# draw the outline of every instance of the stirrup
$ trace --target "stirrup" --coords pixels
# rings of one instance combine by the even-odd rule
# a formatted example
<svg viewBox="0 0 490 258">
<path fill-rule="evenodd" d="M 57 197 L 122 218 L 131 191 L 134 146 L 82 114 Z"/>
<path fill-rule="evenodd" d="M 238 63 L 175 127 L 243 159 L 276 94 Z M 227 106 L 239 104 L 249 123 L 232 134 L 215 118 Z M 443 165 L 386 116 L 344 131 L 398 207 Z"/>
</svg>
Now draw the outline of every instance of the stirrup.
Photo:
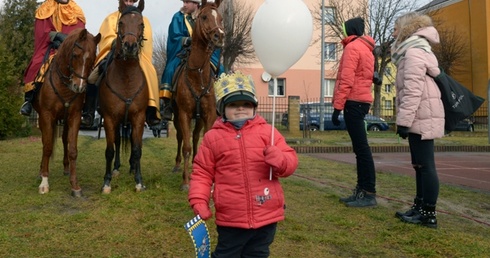
<svg viewBox="0 0 490 258">
<path fill-rule="evenodd" d="M 32 112 L 32 103 L 28 101 L 25 101 L 21 107 L 20 111 L 18 112 L 22 115 L 26 116 L 30 116 Z"/>
</svg>

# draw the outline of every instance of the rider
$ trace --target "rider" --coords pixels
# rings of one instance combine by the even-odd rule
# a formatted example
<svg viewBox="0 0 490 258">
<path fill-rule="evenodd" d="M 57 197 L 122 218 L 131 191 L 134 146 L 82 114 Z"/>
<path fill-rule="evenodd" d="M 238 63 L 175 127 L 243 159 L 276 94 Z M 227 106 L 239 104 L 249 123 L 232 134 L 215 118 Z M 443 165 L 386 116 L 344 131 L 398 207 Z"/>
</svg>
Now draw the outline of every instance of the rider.
<svg viewBox="0 0 490 258">
<path fill-rule="evenodd" d="M 118 20 L 122 12 L 127 6 L 134 5 L 139 0 L 119 0 L 119 4 L 118 11 L 108 15 L 102 23 L 99 30 L 102 37 L 99 43 L 99 52 L 96 59 L 96 64 L 95 68 L 89 76 L 84 111 L 82 115 L 82 123 L 85 125 L 92 125 L 96 108 L 97 90 L 97 83 L 99 76 L 102 72 L 106 57 L 111 50 L 113 43 L 117 37 L 117 30 Z M 159 103 L 158 92 L 159 94 L 157 73 L 152 63 L 153 47 L 152 29 L 149 20 L 143 16 L 144 24 L 144 40 L 139 58 L 141 68 L 146 78 L 149 91 L 149 98 L 147 112 L 147 124 L 152 125 L 160 123 Z"/>
<path fill-rule="evenodd" d="M 192 33 L 195 21 L 202 0 L 183 0 L 183 6 L 179 11 L 175 13 L 169 26 L 167 42 L 167 60 L 165 68 L 161 78 L 160 98 L 163 98 L 163 119 L 170 120 L 172 119 L 172 111 L 170 101 L 172 97 L 172 93 L 175 92 L 175 85 L 172 86 L 172 80 L 178 66 L 181 62 L 179 55 L 183 50 L 189 48 L 192 40 Z M 216 49 L 211 58 L 211 66 L 215 74 L 216 73 L 220 58 L 221 53 L 220 49 Z M 219 65 L 219 75 L 224 71 L 223 65 Z"/>
<path fill-rule="evenodd" d="M 35 13 L 34 36 L 34 52 L 23 78 L 25 95 L 25 101 L 21 107 L 20 112 L 22 115 L 29 116 L 32 111 L 32 102 L 38 89 L 40 88 L 43 82 L 43 76 L 39 74 L 45 69 L 43 65 L 45 56 L 48 50 L 51 57 L 55 52 L 55 48 L 57 48 L 66 35 L 75 29 L 80 28 L 85 28 L 86 21 L 83 11 L 74 1 L 64 0 L 47 0 L 37 8 Z"/>
</svg>

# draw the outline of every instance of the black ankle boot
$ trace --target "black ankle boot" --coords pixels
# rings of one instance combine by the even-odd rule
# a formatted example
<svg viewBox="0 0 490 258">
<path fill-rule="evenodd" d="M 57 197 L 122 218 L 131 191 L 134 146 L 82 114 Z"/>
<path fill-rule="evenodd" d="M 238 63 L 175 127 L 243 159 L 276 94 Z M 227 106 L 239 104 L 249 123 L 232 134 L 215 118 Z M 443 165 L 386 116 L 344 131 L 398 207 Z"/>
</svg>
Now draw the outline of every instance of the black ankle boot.
<svg viewBox="0 0 490 258">
<path fill-rule="evenodd" d="M 419 209 L 422 207 L 423 203 L 423 199 L 421 198 L 416 197 L 412 206 L 410 209 L 404 212 L 400 211 L 397 211 L 395 215 L 398 219 L 404 216 L 410 217 L 419 214 Z"/>
<path fill-rule="evenodd" d="M 87 84 L 87 89 L 84 106 L 83 108 L 81 122 L 82 126 L 88 127 L 92 127 L 92 126 L 94 122 L 95 112 L 97 104 L 97 88 L 94 84 L 89 84 L 88 86 Z"/>
<path fill-rule="evenodd" d="M 149 106 L 146 111 L 147 122 L 148 126 L 154 126 L 160 124 L 161 120 L 157 117 L 156 112 L 156 108 L 151 106 Z"/>
<path fill-rule="evenodd" d="M 162 119 L 170 121 L 172 120 L 172 116 L 173 112 L 171 104 L 171 99 L 166 98 L 162 98 L 163 102 L 162 109 Z"/>
<path fill-rule="evenodd" d="M 25 92 L 25 96 L 24 97 L 25 101 L 21 107 L 19 113 L 25 116 L 30 116 L 32 112 L 33 107 L 32 106 L 32 102 L 34 98 L 34 96 L 35 90 L 30 90 L 32 91 Z"/>
<path fill-rule="evenodd" d="M 370 193 L 366 191 L 361 189 L 362 190 L 359 190 L 356 196 L 354 201 L 347 202 L 344 204 L 348 207 L 368 207 L 377 206 L 376 195 L 375 193 Z"/>
<path fill-rule="evenodd" d="M 419 210 L 419 214 L 412 216 L 405 216 L 401 217 L 401 220 L 408 223 L 421 225 L 426 227 L 433 228 L 437 228 L 436 210 L 436 206 L 431 204 L 423 204 L 423 205 Z"/>
<path fill-rule="evenodd" d="M 358 194 L 360 190 L 360 189 L 356 184 L 356 186 L 352 191 L 352 195 L 348 196 L 349 197 L 339 198 L 339 201 L 345 203 L 355 201 L 356 197 Z"/>
</svg>

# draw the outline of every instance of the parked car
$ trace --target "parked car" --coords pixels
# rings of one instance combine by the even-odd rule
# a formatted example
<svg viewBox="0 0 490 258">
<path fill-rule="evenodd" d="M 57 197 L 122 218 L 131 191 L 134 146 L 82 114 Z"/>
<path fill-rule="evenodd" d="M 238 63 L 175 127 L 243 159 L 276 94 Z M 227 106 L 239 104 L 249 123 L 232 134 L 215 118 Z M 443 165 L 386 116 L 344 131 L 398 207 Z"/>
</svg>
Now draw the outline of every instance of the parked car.
<svg viewBox="0 0 490 258">
<path fill-rule="evenodd" d="M 474 132 L 474 126 L 473 122 L 469 119 L 464 119 L 464 120 L 459 121 L 454 130 L 455 131 L 465 131 Z"/>
<path fill-rule="evenodd" d="M 365 118 L 366 124 L 366 129 L 370 131 L 385 131 L 389 129 L 389 126 L 384 119 L 373 115 L 367 114 Z M 309 116 L 302 113 L 300 113 L 300 121 L 299 126 L 302 131 L 304 127 L 304 121 L 307 120 L 308 130 L 312 131 L 316 131 L 320 129 L 320 118 L 319 113 L 310 113 Z M 340 124 L 339 126 L 334 126 L 331 120 L 332 113 L 324 113 L 324 130 L 345 130 L 346 128 L 342 112 L 339 116 Z M 287 127 L 288 123 L 288 114 L 283 112 L 281 124 Z M 306 115 L 309 119 L 305 119 Z"/>
</svg>

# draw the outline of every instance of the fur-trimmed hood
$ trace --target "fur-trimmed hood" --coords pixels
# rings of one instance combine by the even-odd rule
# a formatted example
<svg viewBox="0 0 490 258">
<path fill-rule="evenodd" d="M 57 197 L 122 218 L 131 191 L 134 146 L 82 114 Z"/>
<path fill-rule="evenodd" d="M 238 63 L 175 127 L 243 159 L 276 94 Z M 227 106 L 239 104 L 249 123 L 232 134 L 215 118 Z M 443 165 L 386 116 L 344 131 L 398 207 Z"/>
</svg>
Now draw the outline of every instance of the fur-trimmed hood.
<svg viewBox="0 0 490 258">
<path fill-rule="evenodd" d="M 435 44 L 440 43 L 438 31 L 433 27 L 432 19 L 428 16 L 424 15 L 420 15 L 412 18 L 405 23 L 400 30 L 398 36 L 395 42 L 395 46 L 397 46 L 410 37 L 414 35 L 425 37 L 430 43 Z"/>
</svg>

